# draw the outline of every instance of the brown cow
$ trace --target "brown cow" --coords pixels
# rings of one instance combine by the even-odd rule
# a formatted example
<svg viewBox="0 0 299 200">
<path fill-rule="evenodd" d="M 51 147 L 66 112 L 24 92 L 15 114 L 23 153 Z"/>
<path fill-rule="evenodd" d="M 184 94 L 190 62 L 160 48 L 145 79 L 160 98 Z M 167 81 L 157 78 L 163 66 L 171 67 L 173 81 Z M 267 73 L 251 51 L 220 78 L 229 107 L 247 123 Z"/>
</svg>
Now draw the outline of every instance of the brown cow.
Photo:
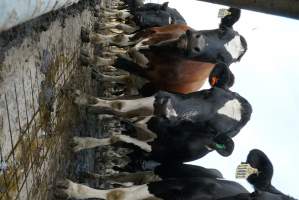
<svg viewBox="0 0 299 200">
<path fill-rule="evenodd" d="M 90 40 L 108 44 L 115 45 L 123 47 L 127 45 L 134 45 L 128 51 L 129 59 L 119 58 L 118 59 L 110 58 L 106 59 L 98 57 L 93 61 L 95 65 L 114 65 L 115 67 L 124 69 L 128 71 L 144 77 L 151 82 L 152 88 L 180 93 L 188 93 L 196 91 L 201 88 L 205 81 L 209 76 L 214 67 L 219 64 L 227 67 L 232 63 L 240 60 L 248 48 L 245 39 L 235 31 L 233 30 L 232 25 L 239 19 L 240 13 L 240 9 L 229 8 L 230 15 L 223 18 L 218 29 L 197 31 L 184 24 L 173 24 L 161 27 L 156 27 L 144 30 L 134 35 L 125 35 L 107 36 L 96 34 L 92 34 Z"/>
</svg>

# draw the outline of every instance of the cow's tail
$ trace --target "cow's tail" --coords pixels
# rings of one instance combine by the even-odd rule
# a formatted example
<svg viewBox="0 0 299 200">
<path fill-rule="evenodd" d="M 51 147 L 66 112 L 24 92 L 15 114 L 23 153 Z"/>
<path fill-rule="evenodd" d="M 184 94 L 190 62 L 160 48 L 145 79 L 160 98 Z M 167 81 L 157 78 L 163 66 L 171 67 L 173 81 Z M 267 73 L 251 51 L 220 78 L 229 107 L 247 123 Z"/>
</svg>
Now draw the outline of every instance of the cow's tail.
<svg viewBox="0 0 299 200">
<path fill-rule="evenodd" d="M 141 77 L 145 79 L 148 79 L 148 74 L 146 70 L 134 62 L 122 57 L 118 57 L 120 58 L 117 58 L 113 66 L 120 69 L 127 71 L 133 74 Z"/>
</svg>

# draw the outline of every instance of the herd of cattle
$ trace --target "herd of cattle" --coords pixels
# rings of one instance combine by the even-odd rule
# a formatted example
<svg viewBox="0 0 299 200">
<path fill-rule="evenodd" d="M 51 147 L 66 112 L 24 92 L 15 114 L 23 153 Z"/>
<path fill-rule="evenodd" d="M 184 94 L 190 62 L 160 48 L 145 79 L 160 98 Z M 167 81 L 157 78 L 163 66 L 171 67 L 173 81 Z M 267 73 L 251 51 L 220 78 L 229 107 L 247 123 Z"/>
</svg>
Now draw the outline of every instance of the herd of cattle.
<svg viewBox="0 0 299 200">
<path fill-rule="evenodd" d="M 66 180 L 57 182 L 58 190 L 68 195 L 68 197 L 80 199 L 97 198 L 112 200 L 130 200 L 153 199 L 176 200 L 287 200 L 295 199 L 277 190 L 271 183 L 273 172 L 273 166 L 268 157 L 261 151 L 256 149 L 249 152 L 247 160 L 238 166 L 236 174 L 237 178 L 245 178 L 253 186 L 255 191 L 251 193 L 237 182 L 226 180 L 218 170 L 189 165 L 183 163 L 201 158 L 214 150 L 222 156 L 228 156 L 234 151 L 234 143 L 232 138 L 237 135 L 250 119 L 252 111 L 250 103 L 243 97 L 229 89 L 234 83 L 234 76 L 228 67 L 232 63 L 240 61 L 247 49 L 246 39 L 232 28 L 240 17 L 240 10 L 236 8 L 230 8 L 222 11 L 222 17 L 219 27 L 213 30 L 195 30 L 189 27 L 181 15 L 174 8 L 169 8 L 167 2 L 161 5 L 151 3 L 145 4 L 136 0 L 115 1 L 109 8 L 105 7 L 101 8 L 107 22 L 101 25 L 101 28 L 117 32 L 109 35 L 93 33 L 83 29 L 81 35 L 83 42 L 91 42 L 105 46 L 114 46 L 100 56 L 81 55 L 81 59 L 95 68 L 111 66 L 130 72 L 131 76 L 122 75 L 112 76 L 97 74 L 103 81 L 111 81 L 128 85 L 134 75 L 138 86 L 139 95 L 128 98 L 110 99 L 103 99 L 84 94 L 79 91 L 75 91 L 74 102 L 80 106 L 87 106 L 91 112 L 115 115 L 127 129 L 108 138 L 74 137 L 74 152 L 99 146 L 111 145 L 131 149 L 124 155 L 115 155 L 119 157 L 123 156 L 130 159 L 125 165 L 117 168 L 118 173 L 107 175 L 90 174 L 91 178 L 109 181 L 121 186 L 112 189 L 100 190 Z M 210 89 L 200 90 L 207 78 L 211 86 Z"/>
</svg>

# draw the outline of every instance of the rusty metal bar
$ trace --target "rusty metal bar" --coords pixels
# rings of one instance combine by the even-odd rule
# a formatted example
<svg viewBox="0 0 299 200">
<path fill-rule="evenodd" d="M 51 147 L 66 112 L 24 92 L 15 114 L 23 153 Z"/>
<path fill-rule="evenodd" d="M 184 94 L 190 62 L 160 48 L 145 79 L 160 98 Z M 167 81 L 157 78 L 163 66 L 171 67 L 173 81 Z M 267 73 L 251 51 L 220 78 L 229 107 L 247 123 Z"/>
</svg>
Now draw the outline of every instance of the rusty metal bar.
<svg viewBox="0 0 299 200">
<path fill-rule="evenodd" d="M 281 16 L 290 18 L 299 19 L 299 0 L 197 0 L 211 3 L 224 5 L 241 8 L 241 9 L 245 9 L 269 14 Z"/>
</svg>

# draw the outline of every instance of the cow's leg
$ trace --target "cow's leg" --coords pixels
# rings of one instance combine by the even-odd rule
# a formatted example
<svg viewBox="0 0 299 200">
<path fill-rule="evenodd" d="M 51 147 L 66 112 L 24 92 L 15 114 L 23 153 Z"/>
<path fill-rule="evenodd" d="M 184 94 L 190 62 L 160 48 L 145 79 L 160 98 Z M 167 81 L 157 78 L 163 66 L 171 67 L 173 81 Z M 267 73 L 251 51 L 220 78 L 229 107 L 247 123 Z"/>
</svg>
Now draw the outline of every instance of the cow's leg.
<svg viewBox="0 0 299 200">
<path fill-rule="evenodd" d="M 132 59 L 132 61 L 139 65 L 141 67 L 147 69 L 145 68 L 149 68 L 148 67 L 149 60 L 148 59 L 144 54 L 140 53 L 140 52 L 137 48 L 133 47 L 134 48 L 129 49 L 128 54 L 129 54 L 131 59 Z"/>
<path fill-rule="evenodd" d="M 148 144 L 146 142 L 142 141 L 139 140 L 126 135 L 118 135 L 117 137 L 118 140 L 126 143 L 130 143 L 135 145 L 136 146 L 137 146 L 143 150 L 147 152 L 151 152 L 152 151 L 152 147 Z"/>
<path fill-rule="evenodd" d="M 142 141 L 149 142 L 150 142 L 157 138 L 157 135 L 149 129 L 147 125 L 148 121 L 153 117 L 151 115 L 140 120 L 134 122 L 134 127 L 137 133 L 137 134 L 136 138 Z"/>
<path fill-rule="evenodd" d="M 100 44 L 105 46 L 114 45 L 122 47 L 131 46 L 129 45 L 134 45 L 136 42 L 129 40 L 135 35 L 133 34 L 129 35 L 125 34 L 116 34 L 118 35 L 112 34 L 108 35 L 104 35 L 97 33 L 90 33 L 90 41 L 96 44 Z"/>
<path fill-rule="evenodd" d="M 76 152 L 86 149 L 89 149 L 94 148 L 100 146 L 104 146 L 112 144 L 112 142 L 111 138 L 97 139 L 98 138 L 88 137 L 73 137 L 73 151 Z"/>
<path fill-rule="evenodd" d="M 105 11 L 101 13 L 105 16 L 103 17 L 114 19 L 122 19 L 120 20 L 132 19 L 133 17 L 133 15 L 126 11 L 111 12 Z"/>
<path fill-rule="evenodd" d="M 93 198 L 97 198 L 111 200 L 140 200 L 152 197 L 154 196 L 149 192 L 148 187 L 146 184 L 137 186 L 133 186 L 128 188 L 121 188 L 105 190 L 100 190 L 92 188 L 89 187 L 82 184 L 75 183 L 69 180 L 65 180 L 57 183 L 57 186 L 58 192 L 60 191 L 66 193 L 69 198 L 84 199 Z"/>
<path fill-rule="evenodd" d="M 130 80 L 130 75 L 124 75 L 112 76 L 103 74 L 98 72 L 94 72 L 95 77 L 96 75 L 97 80 L 107 82 L 112 82 L 124 84 L 128 83 Z"/>
<path fill-rule="evenodd" d="M 98 138 L 86 137 L 74 137 L 73 140 L 74 148 L 73 146 L 73 151 L 76 152 L 85 149 L 95 148 L 96 147 L 110 145 L 120 141 L 122 142 L 134 144 L 136 146 L 137 146 L 143 150 L 149 152 L 151 152 L 152 149 L 150 145 L 145 142 L 141 141 L 126 135 L 122 135 L 121 134 L 117 135 L 114 135 L 109 138 L 97 139 Z"/>
<path fill-rule="evenodd" d="M 131 173 L 125 172 L 121 172 L 117 174 L 107 175 L 102 175 L 94 173 L 86 172 L 83 173 L 84 178 L 89 178 L 98 180 L 103 181 L 111 181 L 119 183 L 125 183 L 127 186 L 130 183 L 134 185 L 138 185 L 150 183 L 151 182 L 160 181 L 161 179 L 159 176 L 155 175 L 153 171 L 144 171 L 140 172 Z"/>
<path fill-rule="evenodd" d="M 123 48 L 120 48 L 115 46 L 111 46 L 108 51 L 112 53 L 121 54 L 126 54 L 127 52 L 127 50 Z"/>
<path fill-rule="evenodd" d="M 94 64 L 96 66 L 102 67 L 103 66 L 112 66 L 115 62 L 116 57 L 104 58 L 105 57 L 95 56 L 93 60 L 91 61 L 93 65 Z"/>
<path fill-rule="evenodd" d="M 145 68 L 149 67 L 147 66 L 149 62 L 148 58 L 142 53 L 141 54 L 140 50 L 145 50 L 149 49 L 149 45 L 146 44 L 146 43 L 149 39 L 149 37 L 138 42 L 134 47 L 130 48 L 128 52 L 133 61 L 140 66 L 144 68 Z"/>
<path fill-rule="evenodd" d="M 126 34 L 131 34 L 135 32 L 140 29 L 138 26 L 131 26 L 123 23 L 117 22 L 109 22 L 111 23 L 107 22 L 109 23 L 101 24 L 100 29 L 107 29 L 113 32 L 113 29 L 116 29 L 117 31 L 121 31 Z"/>
<path fill-rule="evenodd" d="M 89 30 L 83 27 L 81 29 L 81 40 L 84 42 L 92 42 L 96 44 L 100 44 L 105 46 L 114 45 L 123 47 L 133 45 L 137 43 L 133 41 L 130 41 L 131 38 L 135 36 L 135 34 L 125 35 L 127 34 L 111 34 L 105 35 L 97 33 L 90 32 Z"/>
<path fill-rule="evenodd" d="M 83 50 L 81 50 L 80 55 L 80 60 L 82 63 L 82 64 L 87 66 L 90 65 L 94 65 L 99 67 L 112 66 L 114 64 L 118 54 L 116 53 L 112 53 L 108 56 L 110 57 L 103 57 L 97 56 L 91 57 L 88 53 Z"/>
<path fill-rule="evenodd" d="M 87 105 L 92 111 L 99 112 L 105 112 L 114 114 L 125 117 L 144 116 L 152 115 L 153 114 L 155 97 L 154 96 L 142 98 L 131 100 L 106 100 L 86 95 L 80 93 L 80 91 L 76 91 L 75 95 L 76 95 L 74 102 L 79 105 Z"/>
<path fill-rule="evenodd" d="M 127 34 L 131 34 L 135 32 L 141 28 L 137 26 L 132 26 L 125 24 L 121 23 L 116 26 L 114 27 L 117 29 L 121 30 L 125 33 Z"/>
</svg>

